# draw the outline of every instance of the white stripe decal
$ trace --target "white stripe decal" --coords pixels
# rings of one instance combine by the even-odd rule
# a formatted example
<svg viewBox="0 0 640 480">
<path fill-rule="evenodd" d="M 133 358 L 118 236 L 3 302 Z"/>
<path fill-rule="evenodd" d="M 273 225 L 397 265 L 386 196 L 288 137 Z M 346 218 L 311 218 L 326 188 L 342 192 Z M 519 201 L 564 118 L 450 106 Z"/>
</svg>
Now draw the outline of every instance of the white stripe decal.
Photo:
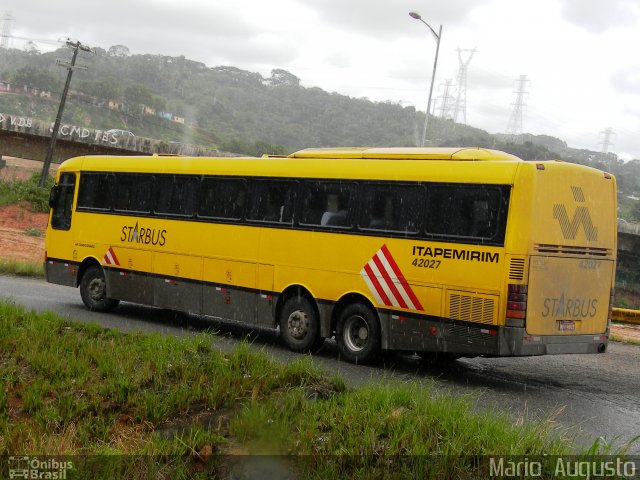
<svg viewBox="0 0 640 480">
<path fill-rule="evenodd" d="M 371 259 L 368 264 L 384 291 L 388 298 L 391 302 L 392 306 L 396 307 L 400 307 L 400 305 L 388 284 L 388 282 L 383 276 L 375 262 Z"/>
<path fill-rule="evenodd" d="M 405 304 L 407 309 L 416 310 L 424 310 L 415 294 L 400 272 L 396 274 L 394 268 L 398 269 L 395 260 L 391 257 L 391 253 L 383 245 L 365 265 L 360 272 L 360 274 L 378 304 L 402 309 Z M 368 269 L 371 274 L 366 274 Z M 388 299 L 382 299 L 385 295 Z"/>
<path fill-rule="evenodd" d="M 377 303 L 381 305 L 385 305 L 382 299 L 379 295 L 375 287 L 371 281 L 364 268 L 360 271 L 361 275 L 368 287 L 370 291 L 373 295 Z"/>
</svg>

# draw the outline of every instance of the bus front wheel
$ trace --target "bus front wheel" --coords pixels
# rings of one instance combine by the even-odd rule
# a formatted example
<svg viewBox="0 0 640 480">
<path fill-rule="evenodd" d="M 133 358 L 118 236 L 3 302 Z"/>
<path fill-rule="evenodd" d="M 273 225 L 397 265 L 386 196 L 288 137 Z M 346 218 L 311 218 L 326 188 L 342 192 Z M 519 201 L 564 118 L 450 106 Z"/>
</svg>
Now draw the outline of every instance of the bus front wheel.
<svg viewBox="0 0 640 480">
<path fill-rule="evenodd" d="M 378 355 L 380 350 L 381 336 L 379 323 L 376 314 L 367 306 L 359 303 L 347 306 L 339 317 L 336 329 L 336 342 L 342 356 L 352 363 L 366 363 L 371 361 Z"/>
<path fill-rule="evenodd" d="M 107 298 L 106 282 L 102 268 L 98 266 L 91 266 L 86 271 L 82 277 L 80 284 L 80 293 L 84 304 L 89 310 L 103 312 L 110 311 L 118 305 L 119 301 L 115 299 Z"/>
<path fill-rule="evenodd" d="M 300 296 L 288 298 L 285 303 L 282 309 L 279 320 L 280 334 L 285 344 L 292 350 L 296 352 L 313 352 L 320 348 L 324 342 L 324 338 L 320 334 L 318 315 L 308 298 Z"/>
</svg>

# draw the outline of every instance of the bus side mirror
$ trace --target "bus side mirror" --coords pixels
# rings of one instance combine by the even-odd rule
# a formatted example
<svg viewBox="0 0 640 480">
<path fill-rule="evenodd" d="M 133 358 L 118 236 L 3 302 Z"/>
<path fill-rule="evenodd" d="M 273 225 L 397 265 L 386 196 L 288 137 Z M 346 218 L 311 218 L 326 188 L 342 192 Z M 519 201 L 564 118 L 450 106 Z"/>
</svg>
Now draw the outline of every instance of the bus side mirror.
<svg viewBox="0 0 640 480">
<path fill-rule="evenodd" d="M 60 195 L 60 186 L 56 185 L 51 188 L 51 189 L 49 197 L 49 204 L 50 208 L 55 208 L 57 205 Z"/>
</svg>

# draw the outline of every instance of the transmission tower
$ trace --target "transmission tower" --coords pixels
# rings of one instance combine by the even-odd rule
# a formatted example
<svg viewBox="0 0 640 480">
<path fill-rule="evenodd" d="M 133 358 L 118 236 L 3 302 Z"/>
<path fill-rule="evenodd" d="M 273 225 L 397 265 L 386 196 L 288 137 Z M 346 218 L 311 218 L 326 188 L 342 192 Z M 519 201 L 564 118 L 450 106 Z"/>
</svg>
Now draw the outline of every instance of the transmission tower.
<svg viewBox="0 0 640 480">
<path fill-rule="evenodd" d="M 0 47 L 8 49 L 10 45 L 12 23 L 14 19 L 11 14 L 12 13 L 8 11 L 4 13 L 4 14 L 1 20 L 2 22 L 1 38 L 0 43 Z"/>
<path fill-rule="evenodd" d="M 452 79 L 446 79 L 444 86 L 444 92 L 440 100 L 440 105 L 439 110 L 440 112 L 439 117 L 444 119 L 445 118 L 451 119 L 452 117 L 451 111 L 453 104 L 453 97 L 451 94 L 453 83 Z"/>
<path fill-rule="evenodd" d="M 600 151 L 604 156 L 609 152 L 609 148 L 615 144 L 611 141 L 611 137 L 616 135 L 611 127 L 607 127 L 604 131 L 599 132 L 599 138 L 601 135 L 604 139 L 597 144 L 602 146 Z"/>
<path fill-rule="evenodd" d="M 457 123 L 458 121 L 459 114 L 462 113 L 462 123 L 467 125 L 466 108 L 467 76 L 467 72 L 469 64 L 474 54 L 477 50 L 476 48 L 472 49 L 462 49 L 458 48 L 457 51 L 458 52 L 459 66 L 456 83 L 457 85 L 457 93 L 455 102 L 453 108 L 453 121 Z M 468 57 L 464 60 L 462 54 L 464 52 L 469 53 Z"/>
<path fill-rule="evenodd" d="M 518 79 L 515 80 L 516 84 L 516 100 L 514 104 L 512 104 L 513 108 L 507 126 L 505 133 L 510 137 L 507 139 L 515 143 L 521 143 L 523 130 L 523 110 L 526 105 L 524 101 L 525 94 L 527 94 L 526 87 L 528 81 L 526 75 L 520 75 Z"/>
</svg>

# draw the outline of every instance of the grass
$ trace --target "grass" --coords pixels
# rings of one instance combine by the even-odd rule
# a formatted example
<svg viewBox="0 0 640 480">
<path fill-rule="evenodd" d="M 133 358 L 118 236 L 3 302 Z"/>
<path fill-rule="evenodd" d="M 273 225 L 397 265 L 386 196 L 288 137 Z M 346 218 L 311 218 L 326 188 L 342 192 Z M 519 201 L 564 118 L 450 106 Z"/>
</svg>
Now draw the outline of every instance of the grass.
<svg viewBox="0 0 640 480">
<path fill-rule="evenodd" d="M 29 277 L 44 277 L 44 268 L 42 263 L 30 262 L 26 262 L 8 259 L 0 259 L 0 273 L 6 274 L 10 274 Z"/>
<path fill-rule="evenodd" d="M 630 344 L 640 345 L 640 340 L 634 338 L 624 337 L 624 336 L 613 333 L 610 336 L 610 340 L 623 343 Z"/>
<path fill-rule="evenodd" d="M 48 312 L 40 314 L 0 301 L 0 455 L 84 455 L 84 467 L 92 469 L 92 478 L 168 477 L 189 478 L 227 472 L 245 457 L 234 457 L 229 454 L 279 455 L 272 460 L 283 468 L 295 470 L 303 478 L 382 478 L 388 474 L 396 478 L 413 478 L 428 469 L 444 477 L 474 478 L 469 471 L 469 455 L 499 454 L 512 455 L 554 455 L 574 452 L 570 443 L 551 431 L 553 422 L 515 422 L 507 416 L 493 412 L 477 412 L 472 396 L 455 397 L 418 383 L 372 384 L 352 390 L 339 378 L 318 370 L 307 356 L 285 365 L 243 343 L 228 355 L 212 348 L 208 332 L 182 339 L 154 334 L 123 334 L 92 325 L 77 324 Z"/>
<path fill-rule="evenodd" d="M 35 237 L 40 237 L 44 236 L 44 232 L 43 232 L 39 229 L 35 227 L 30 227 L 25 231 L 25 235 Z"/>
</svg>

